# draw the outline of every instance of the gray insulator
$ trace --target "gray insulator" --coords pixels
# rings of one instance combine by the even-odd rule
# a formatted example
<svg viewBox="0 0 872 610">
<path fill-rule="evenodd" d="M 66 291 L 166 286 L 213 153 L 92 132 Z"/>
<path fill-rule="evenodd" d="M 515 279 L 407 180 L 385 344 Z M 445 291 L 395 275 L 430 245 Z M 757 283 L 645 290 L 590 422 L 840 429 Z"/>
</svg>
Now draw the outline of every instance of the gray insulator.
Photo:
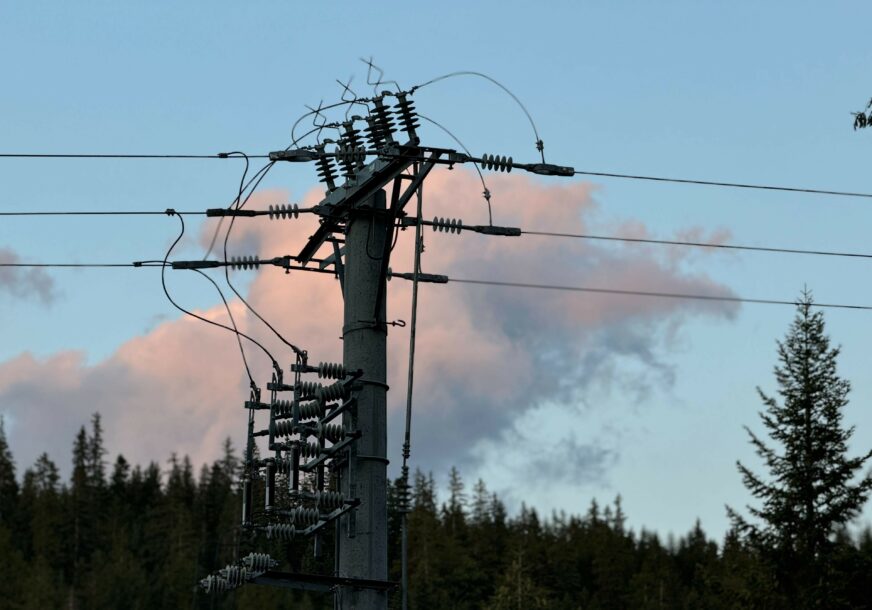
<svg viewBox="0 0 872 610">
<path fill-rule="evenodd" d="M 354 149 L 363 148 L 363 143 L 360 130 L 354 127 L 354 121 L 350 120 L 342 123 L 344 131 L 343 136 L 344 140 Z"/>
<path fill-rule="evenodd" d="M 225 579 L 217 575 L 210 575 L 200 581 L 201 587 L 208 593 L 222 592 L 231 590 L 235 588 Z"/>
<path fill-rule="evenodd" d="M 367 126 L 365 130 L 368 139 L 372 148 L 379 149 L 383 147 L 385 139 L 377 117 L 370 115 L 366 117 Z"/>
<path fill-rule="evenodd" d="M 299 385 L 299 389 L 301 397 L 306 398 L 316 398 L 323 387 L 323 385 L 317 382 L 307 381 L 302 381 Z"/>
<path fill-rule="evenodd" d="M 275 422 L 274 428 L 274 432 L 276 436 L 281 437 L 286 437 L 291 435 L 295 432 L 293 428 L 294 426 L 292 419 L 283 419 Z"/>
<path fill-rule="evenodd" d="M 300 420 L 305 420 L 317 418 L 323 416 L 324 412 L 324 407 L 318 400 L 304 402 L 299 404 L 299 414 Z M 287 400 L 279 400 L 272 404 L 274 416 L 278 419 L 293 418 L 293 410 L 294 402 Z"/>
<path fill-rule="evenodd" d="M 289 520 L 296 526 L 301 526 L 306 527 L 316 524 L 320 519 L 320 514 L 318 510 L 311 508 L 298 507 L 293 510 Z"/>
<path fill-rule="evenodd" d="M 400 121 L 412 141 L 418 142 L 418 137 L 416 133 L 416 129 L 419 125 L 413 101 L 409 100 L 406 93 L 397 93 L 398 102 L 394 107 L 399 115 Z"/>
<path fill-rule="evenodd" d="M 242 564 L 251 572 L 255 572 L 262 573 L 277 566 L 278 562 L 272 559 L 269 554 L 263 553 L 255 553 L 253 552 L 242 559 Z"/>
<path fill-rule="evenodd" d="M 316 443 L 301 443 L 299 446 L 300 456 L 304 458 L 311 459 L 315 458 L 319 456 L 321 452 L 321 447 Z"/>
<path fill-rule="evenodd" d="M 432 225 L 434 232 L 442 232 L 455 233 L 459 234 L 462 230 L 463 226 L 463 222 L 459 219 L 438 217 L 434 217 Z"/>
<path fill-rule="evenodd" d="M 227 581 L 227 582 L 233 589 L 243 585 L 247 581 L 251 579 L 252 575 L 248 573 L 245 568 L 237 565 L 229 565 L 219 571 L 219 575 Z"/>
<path fill-rule="evenodd" d="M 341 363 L 321 362 L 317 368 L 317 373 L 319 378 L 338 379 L 343 379 L 346 375 L 345 367 Z"/>
<path fill-rule="evenodd" d="M 512 157 L 486 154 L 482 156 L 482 167 L 489 170 L 494 170 L 504 172 L 511 172 L 513 165 L 513 161 Z"/>
<path fill-rule="evenodd" d="M 259 258 L 256 256 L 243 256 L 239 257 L 231 257 L 230 262 L 230 267 L 236 270 L 242 270 L 257 269 L 260 265 Z"/>
<path fill-rule="evenodd" d="M 332 157 L 326 155 L 324 149 L 325 148 L 323 144 L 316 147 L 316 151 L 318 154 L 318 158 L 316 162 L 318 169 L 318 174 L 321 181 L 325 183 L 330 191 L 335 190 L 335 178 L 337 177 L 334 166 L 334 161 Z"/>
<path fill-rule="evenodd" d="M 290 218 L 299 218 L 299 204 L 282 204 L 277 206 L 269 205 L 268 208 L 268 215 L 271 220 Z"/>
<path fill-rule="evenodd" d="M 324 439 L 334 443 L 338 442 L 344 439 L 346 435 L 346 429 L 340 424 L 331 424 L 319 425 L 319 437 L 323 437 Z"/>
<path fill-rule="evenodd" d="M 267 538 L 271 539 L 287 541 L 293 540 L 296 534 L 296 528 L 294 524 L 273 524 L 266 527 Z"/>
<path fill-rule="evenodd" d="M 325 411 L 323 403 L 317 400 L 306 402 L 300 405 L 300 419 L 304 420 L 317 418 L 323 416 Z"/>
<path fill-rule="evenodd" d="M 320 508 L 327 511 L 332 511 L 344 505 L 344 495 L 338 492 L 326 491 L 322 491 L 317 493 L 317 503 Z"/>
<path fill-rule="evenodd" d="M 279 474 L 287 475 L 292 473 L 293 467 L 293 461 L 289 458 L 283 458 L 275 460 L 276 472 Z"/>
<path fill-rule="evenodd" d="M 293 416 L 293 401 L 281 399 L 282 400 L 277 400 L 272 404 L 273 414 L 275 418 L 288 418 Z"/>
<path fill-rule="evenodd" d="M 328 386 L 322 386 L 317 394 L 317 398 L 323 402 L 327 402 L 339 400 L 346 398 L 348 394 L 348 390 L 345 383 L 339 382 L 340 383 L 335 383 Z"/>
</svg>

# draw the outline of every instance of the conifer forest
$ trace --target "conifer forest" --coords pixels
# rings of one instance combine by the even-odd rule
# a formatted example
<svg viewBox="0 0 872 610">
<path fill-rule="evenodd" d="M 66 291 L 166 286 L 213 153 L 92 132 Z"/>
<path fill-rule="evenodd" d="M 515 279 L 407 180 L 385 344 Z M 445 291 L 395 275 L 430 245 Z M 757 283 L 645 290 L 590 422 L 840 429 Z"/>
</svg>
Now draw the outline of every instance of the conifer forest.
<svg viewBox="0 0 872 610">
<path fill-rule="evenodd" d="M 620 498 L 544 515 L 525 505 L 513 515 L 483 480 L 465 481 L 457 468 L 450 471 L 448 491 L 438 493 L 433 473 L 415 472 L 409 521 L 409 607 L 466 609 L 637 608 L 872 608 L 872 529 L 856 524 L 872 484 L 865 464 L 870 454 L 850 457 L 846 446 L 853 430 L 843 426 L 840 416 L 851 386 L 836 374 L 837 348 L 830 346 L 822 317 L 805 294 L 784 340 L 778 342 L 777 397 L 761 393 L 763 423 L 770 438 L 749 434 L 765 471 L 756 464 L 738 464 L 738 472 L 757 504 L 728 508 L 734 526 L 721 541 L 710 538 L 697 521 L 679 538 L 628 529 Z M 72 441 L 70 480 L 62 480 L 58 465 L 45 454 L 21 473 L 0 428 L 0 606 L 27 609 L 64 608 L 332 608 L 333 596 L 251 585 L 226 594 L 206 595 L 198 585 L 199 580 L 252 548 L 240 531 L 240 455 L 228 438 L 221 459 L 198 469 L 184 456 L 144 465 L 131 464 L 121 455 L 109 460 L 100 416 L 96 413 Z M 322 556 L 314 560 L 310 541 L 273 542 L 268 552 L 292 571 L 329 573 L 334 563 L 329 531 Z M 389 490 L 391 579 L 400 581 L 400 515 L 397 509 L 398 481 Z M 391 607 L 400 608 L 399 591 L 392 594 Z"/>
</svg>

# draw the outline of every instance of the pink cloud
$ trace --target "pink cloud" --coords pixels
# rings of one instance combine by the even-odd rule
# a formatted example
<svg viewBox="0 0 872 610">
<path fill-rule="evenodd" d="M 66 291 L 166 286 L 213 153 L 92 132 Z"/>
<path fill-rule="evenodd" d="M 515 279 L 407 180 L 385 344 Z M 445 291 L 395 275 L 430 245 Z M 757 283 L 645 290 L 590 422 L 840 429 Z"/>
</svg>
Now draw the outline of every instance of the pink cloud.
<svg viewBox="0 0 872 610">
<path fill-rule="evenodd" d="M 422 286 L 419 305 L 415 427 L 420 458 L 462 461 L 475 441 L 494 436 L 561 384 L 582 386 L 592 367 L 607 366 L 615 353 L 650 362 L 656 344 L 650 329 L 664 323 L 674 327 L 690 315 L 731 316 L 736 305 L 608 295 L 589 295 L 450 284 Z M 94 411 L 102 412 L 112 450 L 138 462 L 165 458 L 173 451 L 190 454 L 196 464 L 214 458 L 224 437 L 232 436 L 239 447 L 243 439 L 247 384 L 233 335 L 185 317 L 162 323 L 147 334 L 129 339 L 104 361 L 88 366 L 80 352 L 62 352 L 41 361 L 26 354 L 0 364 L 0 409 L 15 418 L 12 446 L 26 465 L 41 451 L 64 448 L 56 457 L 63 461 L 76 428 Z M 469 233 L 451 235 L 425 230 L 424 271 L 457 277 L 707 294 L 729 294 L 729 290 L 706 276 L 681 271 L 674 261 L 659 260 L 644 249 L 618 249 L 582 240 L 531 237 L 496 238 Z M 266 267 L 253 276 L 246 299 L 287 338 L 308 350 L 313 361 L 341 359 L 342 304 L 338 282 L 329 276 Z M 581 183 L 544 185 L 517 175 L 489 176 L 495 224 L 582 233 L 589 230 L 585 219 L 595 208 L 592 185 Z M 317 226 L 317 217 L 306 214 L 295 220 L 238 219 L 228 252 L 232 255 L 258 254 L 264 257 L 295 254 Z M 466 224 L 486 224 L 487 216 L 477 176 L 462 170 L 434 172 L 425 186 L 425 217 L 461 217 Z M 391 437 L 398 440 L 404 402 L 408 328 L 391 330 L 389 346 Z M 287 370 L 291 353 L 235 300 L 230 303 L 240 328 L 262 340 Z M 389 284 L 388 319 L 409 319 L 411 284 L 397 278 Z M 402 231 L 390 264 L 397 271 L 411 271 L 413 230 Z M 286 193 L 268 191 L 257 194 L 248 205 L 254 209 L 290 201 Z M 268 375 L 268 360 L 247 345 L 248 356 L 261 381 Z M 198 313 L 216 321 L 228 322 L 222 305 Z M 200 243 L 208 243 L 215 222 L 209 220 L 201 230 Z M 300 203 L 310 205 L 323 195 L 313 190 Z M 647 235 L 644 225 L 629 222 L 633 234 Z"/>
</svg>

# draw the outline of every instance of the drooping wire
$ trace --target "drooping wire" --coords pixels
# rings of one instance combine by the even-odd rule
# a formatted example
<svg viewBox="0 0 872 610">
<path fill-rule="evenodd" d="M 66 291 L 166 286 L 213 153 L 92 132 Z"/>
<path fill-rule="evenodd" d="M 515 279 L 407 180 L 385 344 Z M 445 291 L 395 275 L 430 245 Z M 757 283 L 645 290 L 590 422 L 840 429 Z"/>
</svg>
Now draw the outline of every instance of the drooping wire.
<svg viewBox="0 0 872 610">
<path fill-rule="evenodd" d="M 230 220 L 225 236 L 223 244 L 223 254 L 225 277 L 227 284 L 244 305 L 265 325 L 275 334 L 277 338 L 290 348 L 298 357 L 305 352 L 289 341 L 255 309 L 241 294 L 233 284 L 230 278 L 228 260 L 228 243 L 236 218 L 234 215 Z M 258 181 L 254 183 L 247 195 L 242 199 L 243 194 L 244 174 L 240 184 L 240 189 L 236 199 L 237 204 L 235 209 L 242 209 L 247 203 L 253 194 L 257 186 L 274 162 L 270 162 Z"/>
<path fill-rule="evenodd" d="M 232 328 L 201 316 L 190 311 L 179 305 L 172 297 L 166 285 L 165 276 L 166 267 L 169 266 L 168 260 L 171 253 L 184 236 L 185 230 L 185 224 L 182 216 L 178 216 L 181 224 L 181 229 L 178 236 L 166 252 L 161 269 L 161 283 L 165 295 L 172 305 L 187 315 L 214 326 L 235 333 L 239 346 L 246 372 L 252 388 L 256 387 L 241 342 L 241 337 L 245 338 L 261 349 L 270 360 L 274 368 L 278 367 L 278 363 L 269 351 L 258 341 L 239 330 L 223 293 L 211 277 L 196 269 L 202 276 L 207 278 L 216 288 L 224 303 L 233 327 Z"/>
<path fill-rule="evenodd" d="M 544 143 L 540 137 L 534 121 L 531 115 L 525 106 L 515 94 L 504 85 L 495 79 L 483 73 L 475 71 L 456 71 L 432 79 L 424 83 L 412 87 L 411 91 L 412 93 L 416 90 L 447 79 L 459 76 L 474 76 L 482 78 L 497 86 L 510 96 L 522 110 L 526 116 L 534 132 L 537 150 L 540 152 L 542 163 L 545 163 L 544 148 Z"/>
<path fill-rule="evenodd" d="M 486 183 L 478 163 L 473 161 L 474 166 L 482 184 L 483 190 L 483 196 L 486 202 L 488 208 L 489 224 L 493 225 L 491 202 L 491 193 Z M 442 130 L 448 135 L 463 149 L 467 156 L 472 157 L 472 155 L 463 143 L 447 128 L 436 121 L 418 112 L 417 116 L 431 123 Z"/>
<path fill-rule="evenodd" d="M 242 189 L 243 192 L 250 189 L 249 197 L 266 176 L 275 163 L 273 160 L 266 164 L 256 173 L 252 176 Z M 225 217 L 220 217 L 208 248 L 203 259 L 204 261 L 211 254 L 220 233 Z M 228 207 L 233 208 L 242 196 L 238 194 Z M 306 137 L 318 129 L 314 128 L 302 135 L 299 139 Z M 287 150 L 296 145 L 298 141 L 296 138 L 293 142 L 284 149 Z"/>
</svg>

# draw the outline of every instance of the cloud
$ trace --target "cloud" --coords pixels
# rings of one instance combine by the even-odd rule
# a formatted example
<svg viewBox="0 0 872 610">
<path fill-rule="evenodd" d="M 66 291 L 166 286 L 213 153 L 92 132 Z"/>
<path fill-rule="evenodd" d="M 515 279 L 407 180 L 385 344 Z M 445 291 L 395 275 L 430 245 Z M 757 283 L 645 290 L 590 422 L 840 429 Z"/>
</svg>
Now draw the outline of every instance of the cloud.
<svg viewBox="0 0 872 610">
<path fill-rule="evenodd" d="M 413 425 L 415 464 L 436 469 L 481 461 L 481 444 L 503 438 L 529 412 L 546 401 L 579 401 L 593 384 L 627 390 L 641 400 L 645 384 L 670 384 L 673 375 L 658 328 L 675 329 L 692 316 L 730 318 L 738 310 L 735 304 L 605 295 L 586 295 L 448 283 L 420 286 Z M 247 383 L 233 336 L 186 317 L 164 322 L 123 344 L 107 360 L 88 366 L 81 352 L 62 352 L 40 361 L 25 353 L 0 365 L 0 409 L 14 418 L 13 448 L 26 465 L 43 450 L 68 446 L 76 429 L 94 410 L 103 413 L 111 450 L 134 460 L 164 459 L 173 451 L 190 454 L 196 463 L 215 458 L 223 438 L 231 435 L 239 447 L 243 440 Z M 731 294 L 728 288 L 702 274 L 682 269 L 681 254 L 662 255 L 652 248 L 622 247 L 582 240 L 439 234 L 426 230 L 423 270 L 455 277 L 721 295 Z M 342 304 L 338 282 L 327 275 L 266 268 L 248 274 L 247 301 L 289 339 L 308 350 L 313 361 L 341 360 Z M 587 219 L 596 208 L 590 184 L 543 185 L 522 176 L 491 176 L 495 224 L 582 233 L 589 230 Z M 270 257 L 297 253 L 317 226 L 317 218 L 304 215 L 294 220 L 243 219 L 236 222 L 228 254 Z M 462 170 L 433 172 L 424 191 L 425 216 L 461 217 L 466 224 L 486 224 L 487 216 L 476 175 Z M 394 460 L 398 458 L 405 401 L 408 329 L 391 329 L 389 341 L 389 449 Z M 242 329 L 255 335 L 288 367 L 290 352 L 234 299 L 233 314 Z M 570 462 L 608 465 L 614 454 L 592 444 L 579 444 L 569 431 L 559 448 Z M 389 284 L 388 319 L 409 319 L 411 283 L 396 279 Z M 411 271 L 413 231 L 401 232 L 390 264 L 396 271 Z M 288 201 L 287 193 L 268 191 L 256 194 L 248 206 L 255 208 Z M 268 361 L 253 349 L 247 351 L 260 380 L 268 374 Z M 222 305 L 199 313 L 217 321 L 227 321 Z M 208 243 L 215 225 L 211 220 L 203 226 L 199 243 Z M 303 206 L 316 202 L 322 193 L 314 191 L 303 197 Z M 627 366 L 643 374 L 624 377 Z"/>
<path fill-rule="evenodd" d="M 35 268 L 0 267 L 0 290 L 4 290 L 13 296 L 28 298 L 32 297 L 38 299 L 44 304 L 49 304 L 54 301 L 56 294 L 54 281 L 43 269 Z M 15 264 L 22 260 L 12 249 L 0 247 L 0 264 Z"/>
</svg>

